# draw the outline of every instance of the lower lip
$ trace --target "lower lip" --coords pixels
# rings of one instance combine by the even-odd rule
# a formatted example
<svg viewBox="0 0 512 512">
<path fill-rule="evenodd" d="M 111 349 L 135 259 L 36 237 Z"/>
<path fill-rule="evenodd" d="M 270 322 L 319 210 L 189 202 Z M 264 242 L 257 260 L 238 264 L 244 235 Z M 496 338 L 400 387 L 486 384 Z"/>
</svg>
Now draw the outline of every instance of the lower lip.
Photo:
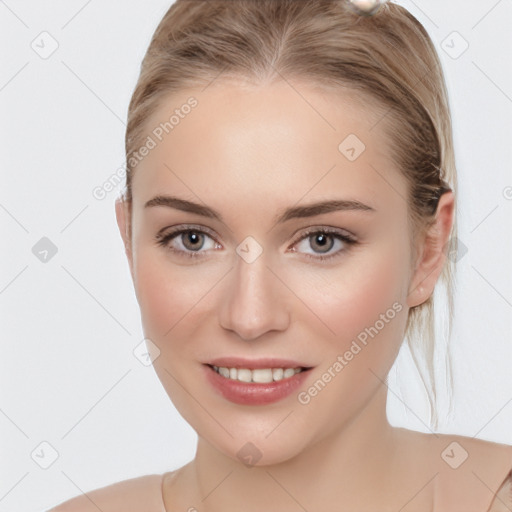
<svg viewBox="0 0 512 512">
<path fill-rule="evenodd" d="M 247 383 L 224 377 L 219 374 L 210 366 L 204 365 L 207 379 L 218 392 L 226 399 L 234 403 L 242 405 L 263 405 L 273 403 L 285 398 L 297 390 L 308 376 L 309 370 L 304 370 L 291 377 L 269 383 Z"/>
</svg>

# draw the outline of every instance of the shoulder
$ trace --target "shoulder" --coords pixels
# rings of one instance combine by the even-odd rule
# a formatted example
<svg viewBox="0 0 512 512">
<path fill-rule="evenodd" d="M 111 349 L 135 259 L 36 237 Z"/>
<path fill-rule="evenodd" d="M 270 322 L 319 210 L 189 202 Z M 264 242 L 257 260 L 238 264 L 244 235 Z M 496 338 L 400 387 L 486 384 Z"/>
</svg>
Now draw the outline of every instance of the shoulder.
<svg viewBox="0 0 512 512">
<path fill-rule="evenodd" d="M 436 491 L 439 501 L 447 505 L 450 510 L 463 504 L 469 510 L 472 506 L 477 505 L 479 510 L 487 512 L 497 512 L 503 510 L 512 511 L 512 495 L 510 491 L 510 477 L 512 469 L 512 446 L 467 436 L 437 434 L 431 436 L 430 444 L 435 449 L 431 452 L 437 457 L 436 467 L 438 471 L 439 480 Z M 503 504 L 505 508 L 497 508 Z"/>
<path fill-rule="evenodd" d="M 153 474 L 121 481 L 92 491 L 86 492 L 58 505 L 46 512 L 96 512 L 100 510 L 104 512 L 139 512 L 143 510 L 150 512 L 165 512 L 162 497 L 162 483 L 164 475 Z"/>
<path fill-rule="evenodd" d="M 510 512 L 512 509 L 512 467 L 510 471 L 501 485 L 494 495 L 494 498 L 489 509 L 485 512 Z"/>
<path fill-rule="evenodd" d="M 512 445 L 489 441 L 473 437 L 451 434 L 418 432 L 403 428 L 395 428 L 399 435 L 401 444 L 405 447 L 409 448 L 416 458 L 419 452 L 426 463 L 432 462 L 432 468 L 441 469 L 445 467 L 452 469 L 472 467 L 474 469 L 487 466 L 503 468 L 508 464 L 512 469 Z"/>
<path fill-rule="evenodd" d="M 512 509 L 512 467 L 509 473 L 499 488 L 495 495 L 490 507 L 487 512 L 510 512 Z"/>
<path fill-rule="evenodd" d="M 500 508 L 491 508 L 506 504 L 504 510 L 511 512 L 512 506 L 502 498 L 508 492 L 508 499 L 512 501 L 511 483 L 509 477 L 512 467 L 512 449 L 511 445 L 460 435 L 418 432 L 400 428 L 397 433 L 401 438 L 401 444 L 404 448 L 406 468 L 415 468 L 420 482 L 430 482 L 431 504 L 433 510 L 478 510 L 484 512 L 499 512 Z M 417 464 L 421 459 L 421 469 Z"/>
<path fill-rule="evenodd" d="M 431 435 L 432 440 L 441 451 L 442 458 L 447 462 L 452 458 L 458 460 L 451 461 L 451 465 L 461 465 L 469 461 L 468 467 L 474 464 L 481 466 L 488 462 L 490 465 L 508 462 L 512 468 L 512 445 L 495 442 L 467 436 L 437 433 Z"/>
</svg>

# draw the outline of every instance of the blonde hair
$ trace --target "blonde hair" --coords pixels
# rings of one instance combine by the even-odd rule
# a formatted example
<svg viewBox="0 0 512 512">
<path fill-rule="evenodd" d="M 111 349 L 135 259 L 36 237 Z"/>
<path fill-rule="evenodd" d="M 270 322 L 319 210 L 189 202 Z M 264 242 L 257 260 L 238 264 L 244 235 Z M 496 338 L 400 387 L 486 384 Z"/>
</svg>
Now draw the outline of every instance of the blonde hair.
<svg viewBox="0 0 512 512">
<path fill-rule="evenodd" d="M 441 64 L 431 39 L 421 24 L 404 8 L 390 2 L 383 4 L 378 12 L 371 16 L 360 16 L 343 0 L 177 0 L 163 17 L 153 36 L 141 66 L 140 76 L 129 106 L 126 136 L 127 177 L 124 198 L 131 207 L 132 195 L 131 185 L 134 169 L 129 156 L 143 144 L 147 119 L 171 93 L 209 83 L 222 73 L 225 78 L 243 79 L 257 83 L 279 81 L 282 77 L 303 79 L 319 86 L 352 91 L 365 101 L 375 103 L 385 110 L 382 126 L 390 140 L 393 160 L 408 183 L 409 220 L 411 229 L 411 249 L 416 248 L 416 241 L 433 222 L 440 195 L 450 189 L 456 194 L 456 172 L 448 98 Z M 432 424 L 437 430 L 438 418 L 436 404 L 438 389 L 433 366 L 436 333 L 433 293 L 427 301 L 409 310 L 405 333 L 411 353 L 428 395 Z M 455 260 L 448 256 L 440 277 L 446 289 L 448 310 L 448 339 L 452 331 Z M 446 252 L 451 256 L 456 250 L 456 220 Z M 445 369 L 450 392 L 452 383 L 450 362 L 447 358 Z"/>
</svg>

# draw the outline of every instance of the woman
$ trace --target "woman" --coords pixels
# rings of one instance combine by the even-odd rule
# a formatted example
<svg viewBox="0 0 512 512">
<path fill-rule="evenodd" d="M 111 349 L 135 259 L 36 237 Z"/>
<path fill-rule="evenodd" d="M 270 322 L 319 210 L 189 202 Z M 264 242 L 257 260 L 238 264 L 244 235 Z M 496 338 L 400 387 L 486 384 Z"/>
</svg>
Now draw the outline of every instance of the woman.
<svg viewBox="0 0 512 512">
<path fill-rule="evenodd" d="M 174 405 L 199 435 L 195 459 L 176 471 L 124 481 L 77 497 L 53 509 L 57 512 L 98 510 L 197 511 L 306 510 L 484 512 L 512 509 L 512 446 L 462 436 L 417 432 L 391 426 L 386 418 L 387 375 L 407 334 L 413 353 L 428 358 L 422 374 L 429 386 L 434 426 L 436 389 L 431 378 L 433 293 L 437 281 L 444 281 L 451 295 L 456 239 L 456 178 L 449 108 L 442 70 L 431 40 L 419 22 L 403 8 L 391 3 L 303 0 L 177 1 L 162 19 L 148 50 L 130 106 L 126 137 L 127 179 L 125 195 L 116 202 L 116 213 L 155 370 Z"/>
</svg>

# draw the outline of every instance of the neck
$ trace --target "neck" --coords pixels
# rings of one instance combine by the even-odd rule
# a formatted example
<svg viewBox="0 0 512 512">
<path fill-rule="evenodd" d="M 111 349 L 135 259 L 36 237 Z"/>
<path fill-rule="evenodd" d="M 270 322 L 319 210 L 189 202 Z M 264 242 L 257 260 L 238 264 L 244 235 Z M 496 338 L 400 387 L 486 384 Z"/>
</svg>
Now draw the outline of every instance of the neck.
<svg viewBox="0 0 512 512">
<path fill-rule="evenodd" d="M 387 388 L 383 384 L 363 410 L 340 429 L 306 448 L 290 459 L 274 465 L 248 467 L 239 461 L 226 456 L 199 436 L 195 459 L 184 468 L 188 489 L 195 489 L 192 493 L 198 510 L 212 512 L 229 510 L 260 511 L 263 507 L 284 512 L 325 508 L 330 511 L 333 503 L 342 503 L 347 510 L 355 510 L 361 506 L 363 496 L 368 505 L 377 504 L 396 479 L 395 474 L 398 438 L 397 430 L 388 423 L 386 415 L 386 404 Z"/>
</svg>

